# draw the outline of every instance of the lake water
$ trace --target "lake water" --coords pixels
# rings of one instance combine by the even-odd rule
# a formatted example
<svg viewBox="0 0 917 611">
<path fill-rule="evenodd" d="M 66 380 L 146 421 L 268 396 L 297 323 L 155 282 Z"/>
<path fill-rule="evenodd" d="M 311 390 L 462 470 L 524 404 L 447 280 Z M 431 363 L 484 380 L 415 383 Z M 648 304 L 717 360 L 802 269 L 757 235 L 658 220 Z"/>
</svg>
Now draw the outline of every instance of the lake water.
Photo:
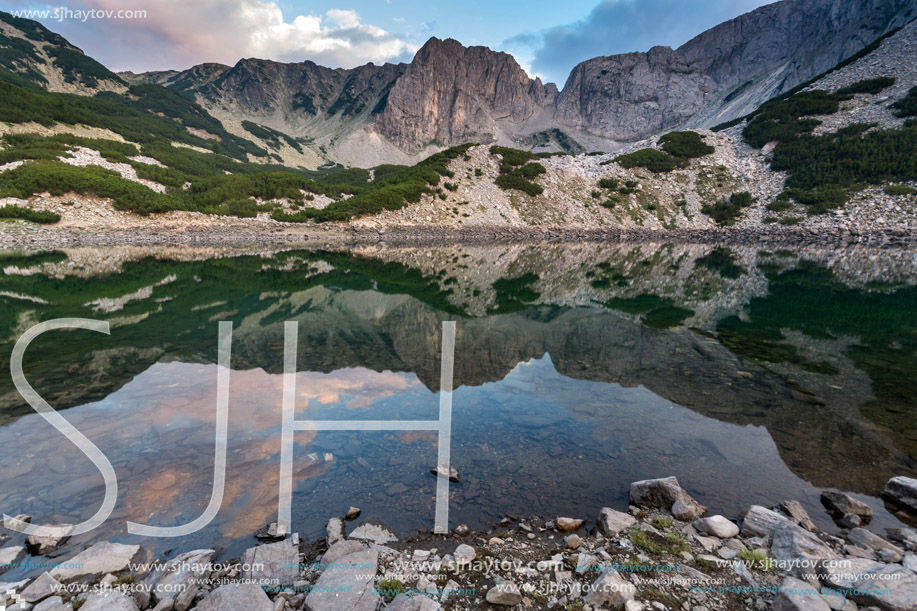
<svg viewBox="0 0 917 611">
<path fill-rule="evenodd" d="M 682 245 L 536 245 L 268 251 L 252 249 L 122 247 L 0 254 L 0 355 L 5 370 L 15 341 L 36 322 L 67 316 L 109 321 L 111 335 L 76 330 L 49 332 L 34 341 L 25 356 L 25 374 L 34 388 L 105 453 L 118 474 L 119 498 L 111 518 L 97 530 L 70 540 L 67 550 L 94 540 L 137 541 L 156 553 L 219 545 L 229 557 L 252 544 L 251 533 L 277 516 L 285 321 L 298 321 L 296 419 L 426 420 L 438 418 L 441 322 L 457 321 L 451 457 L 463 480 L 450 488 L 450 523 L 483 529 L 507 513 L 548 518 L 559 514 L 593 519 L 603 505 L 625 510 L 630 481 L 672 475 L 712 512 L 739 519 L 750 506 L 799 499 L 820 527 L 832 528 L 818 498 L 823 487 L 850 491 L 876 508 L 872 529 L 901 525 L 878 498 L 889 476 L 917 474 L 917 253 L 902 250 L 774 251 Z M 296 432 L 292 528 L 308 538 L 323 536 L 325 522 L 353 504 L 404 534 L 433 528 L 437 442 L 432 432 Z M 36 523 L 76 523 L 95 513 L 104 495 L 103 479 L 90 460 L 24 403 L 6 369 L 0 376 L 0 512 L 30 514 Z M 201 514 L 210 497 L 213 471 L 218 321 L 233 321 L 226 490 L 218 517 L 199 533 L 178 539 L 144 539 L 126 533 L 126 520 L 162 526 L 184 524 Z"/>
</svg>

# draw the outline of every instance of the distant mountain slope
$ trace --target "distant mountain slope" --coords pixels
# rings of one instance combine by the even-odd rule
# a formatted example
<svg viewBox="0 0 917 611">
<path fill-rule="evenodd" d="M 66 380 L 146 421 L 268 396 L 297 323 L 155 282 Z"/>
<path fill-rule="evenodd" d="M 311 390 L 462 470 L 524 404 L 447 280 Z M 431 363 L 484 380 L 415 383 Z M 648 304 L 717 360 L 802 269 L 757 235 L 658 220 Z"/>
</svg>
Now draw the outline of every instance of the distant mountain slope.
<svg viewBox="0 0 917 611">
<path fill-rule="evenodd" d="M 647 52 L 593 58 L 575 67 L 557 100 L 556 120 L 563 125 L 586 130 L 612 139 L 633 140 L 680 126 L 708 127 L 746 114 L 771 97 L 778 95 L 838 64 L 890 30 L 903 25 L 917 16 L 917 0 L 785 0 L 765 6 L 709 29 L 675 50 L 658 46 Z"/>
<path fill-rule="evenodd" d="M 49 30 L 35 21 L 18 18 L 8 13 L 0 12 L 0 68 L 51 91 L 91 95 L 101 91 L 126 91 L 126 83 L 118 76 L 71 44 L 61 36 Z"/>
</svg>

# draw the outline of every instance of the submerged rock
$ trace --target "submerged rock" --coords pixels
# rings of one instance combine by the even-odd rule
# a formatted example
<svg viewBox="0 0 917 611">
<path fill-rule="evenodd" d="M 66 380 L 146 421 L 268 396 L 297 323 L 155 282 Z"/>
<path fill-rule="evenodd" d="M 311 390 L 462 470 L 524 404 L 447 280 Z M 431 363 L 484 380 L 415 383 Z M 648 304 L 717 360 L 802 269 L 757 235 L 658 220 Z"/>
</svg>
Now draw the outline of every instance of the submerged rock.
<svg viewBox="0 0 917 611">
<path fill-rule="evenodd" d="M 439 477 L 447 478 L 454 483 L 460 483 L 461 479 L 460 474 L 457 468 L 453 466 L 446 467 L 445 465 L 439 465 L 435 468 L 430 470 L 430 473 Z"/>
<path fill-rule="evenodd" d="M 689 521 L 705 514 L 706 508 L 695 500 L 680 486 L 676 477 L 670 477 L 633 482 L 630 486 L 629 493 L 630 502 L 640 507 L 649 507 L 670 510 L 675 518 L 684 521 Z"/>
<path fill-rule="evenodd" d="M 891 478 L 888 482 L 884 490 L 883 495 L 897 505 L 906 511 L 917 516 L 917 479 L 901 476 Z"/>
</svg>

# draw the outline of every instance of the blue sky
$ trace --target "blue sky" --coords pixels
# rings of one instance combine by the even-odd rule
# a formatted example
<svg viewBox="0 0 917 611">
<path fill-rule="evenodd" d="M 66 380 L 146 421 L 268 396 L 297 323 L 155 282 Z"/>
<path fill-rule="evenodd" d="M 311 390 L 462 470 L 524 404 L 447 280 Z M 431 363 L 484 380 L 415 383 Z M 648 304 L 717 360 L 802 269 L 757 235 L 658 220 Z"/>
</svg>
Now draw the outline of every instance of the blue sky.
<svg viewBox="0 0 917 611">
<path fill-rule="evenodd" d="M 78 14 L 58 21 L 51 16 L 40 21 L 115 70 L 182 69 L 208 60 L 231 64 L 244 56 L 289 61 L 311 60 L 333 67 L 350 67 L 368 62 L 409 61 L 415 52 L 429 37 L 454 38 L 467 45 L 477 44 L 512 53 L 527 71 L 562 86 L 571 68 L 580 61 L 600 55 L 646 50 L 654 45 L 677 46 L 711 26 L 767 3 L 762 0 L 318 0 L 309 1 L 209 0 L 75 0 L 69 4 L 37 3 L 32 0 L 11 0 L 6 9 L 42 9 L 65 6 L 72 11 L 146 10 L 145 17 L 138 19 L 80 18 Z"/>
</svg>

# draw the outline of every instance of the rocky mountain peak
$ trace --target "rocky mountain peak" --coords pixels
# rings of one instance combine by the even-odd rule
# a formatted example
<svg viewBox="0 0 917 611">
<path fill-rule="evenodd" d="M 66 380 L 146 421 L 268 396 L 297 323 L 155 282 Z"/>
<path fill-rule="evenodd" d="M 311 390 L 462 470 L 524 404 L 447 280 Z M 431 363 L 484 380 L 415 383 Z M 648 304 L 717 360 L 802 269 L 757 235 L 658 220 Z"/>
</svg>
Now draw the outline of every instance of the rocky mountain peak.
<svg viewBox="0 0 917 611">
<path fill-rule="evenodd" d="M 504 123 L 519 124 L 529 119 L 540 109 L 553 103 L 557 87 L 543 85 L 539 79 L 531 79 L 511 55 L 480 46 L 466 47 L 456 40 L 431 38 L 418 52 L 402 77 L 398 79 L 390 92 L 386 106 L 376 123 L 380 132 L 406 151 L 416 151 L 433 142 L 449 145 L 470 141 L 493 142 Z"/>
</svg>

